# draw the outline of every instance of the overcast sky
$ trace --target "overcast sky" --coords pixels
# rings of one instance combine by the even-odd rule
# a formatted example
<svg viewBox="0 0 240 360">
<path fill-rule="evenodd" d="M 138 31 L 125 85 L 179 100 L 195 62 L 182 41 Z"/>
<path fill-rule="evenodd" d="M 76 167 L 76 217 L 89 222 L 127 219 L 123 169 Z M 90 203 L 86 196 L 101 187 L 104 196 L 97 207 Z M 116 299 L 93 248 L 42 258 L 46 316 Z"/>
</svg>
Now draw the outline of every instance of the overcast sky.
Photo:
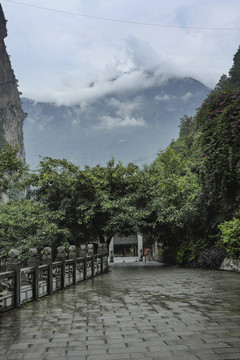
<svg viewBox="0 0 240 360">
<path fill-rule="evenodd" d="M 24 5 L 17 1 L 3 0 L 1 2 L 7 21 L 8 36 L 5 40 L 15 74 L 19 82 L 19 88 L 23 96 L 38 100 L 69 104 L 87 101 L 113 91 L 124 91 L 125 87 L 146 87 L 152 85 L 145 73 L 150 71 L 154 73 L 156 82 L 161 82 L 173 75 L 194 77 L 210 87 L 214 87 L 223 73 L 227 74 L 232 65 L 233 57 L 240 44 L 240 0 L 64 0 L 23 0 Z M 108 82 L 118 76 L 120 80 Z M 111 21 L 106 19 L 120 20 L 122 21 Z M 89 87 L 93 81 L 95 86 Z M 125 76 L 119 77 L 125 71 Z"/>
</svg>

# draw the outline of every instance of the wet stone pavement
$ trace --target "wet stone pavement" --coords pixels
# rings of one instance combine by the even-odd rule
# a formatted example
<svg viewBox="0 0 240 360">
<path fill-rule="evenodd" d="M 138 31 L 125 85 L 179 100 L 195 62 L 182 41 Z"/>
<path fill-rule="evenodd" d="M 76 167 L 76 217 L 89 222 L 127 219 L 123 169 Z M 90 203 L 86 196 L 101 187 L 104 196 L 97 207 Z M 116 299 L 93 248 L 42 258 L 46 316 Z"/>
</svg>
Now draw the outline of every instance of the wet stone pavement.
<svg viewBox="0 0 240 360">
<path fill-rule="evenodd" d="M 0 360 L 6 359 L 107 360 L 123 359 L 200 360 L 240 359 L 240 273 L 186 269 L 175 267 L 168 267 L 155 263 L 116 263 L 110 267 L 109 273 L 76 285 L 33 303 L 22 309 L 13 311 L 0 318 Z"/>
</svg>

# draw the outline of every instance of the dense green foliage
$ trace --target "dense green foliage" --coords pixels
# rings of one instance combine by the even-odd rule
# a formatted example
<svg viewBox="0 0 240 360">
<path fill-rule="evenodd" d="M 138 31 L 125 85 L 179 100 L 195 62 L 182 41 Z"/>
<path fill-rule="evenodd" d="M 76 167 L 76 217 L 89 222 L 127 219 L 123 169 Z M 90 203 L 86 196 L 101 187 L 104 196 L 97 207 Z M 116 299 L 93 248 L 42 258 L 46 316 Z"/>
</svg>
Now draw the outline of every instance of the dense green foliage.
<svg viewBox="0 0 240 360">
<path fill-rule="evenodd" d="M 148 175 L 148 182 L 149 189 L 148 200 L 146 204 L 146 208 L 148 215 L 147 227 L 142 229 L 142 233 L 147 237 L 160 242 L 165 249 L 174 249 L 179 242 L 181 234 L 185 233 L 190 222 L 192 222 L 197 211 L 200 195 L 200 191 L 197 180 L 196 174 L 192 173 L 184 160 L 170 147 L 165 151 L 160 153 L 155 161 L 145 171 Z"/>
<path fill-rule="evenodd" d="M 239 88 L 240 86 L 240 48 L 239 46 L 238 50 L 234 56 L 233 61 L 233 65 L 229 72 L 229 81 L 231 85 L 235 88 Z"/>
<path fill-rule="evenodd" d="M 21 178 L 23 173 L 26 169 L 24 165 L 20 159 L 18 159 L 17 155 L 18 151 L 17 147 L 13 147 L 9 145 L 6 145 L 2 148 L 0 148 L 0 194 L 7 191 L 12 188 L 16 188 L 18 184 L 19 179 Z"/>
<path fill-rule="evenodd" d="M 181 263 L 196 263 L 196 259 L 200 257 L 206 249 L 212 249 L 213 245 L 218 244 L 219 235 L 219 225 L 223 222 L 232 219 L 238 212 L 240 201 L 240 146 L 240 90 L 226 85 L 226 79 L 224 79 L 225 86 L 218 84 L 217 88 L 211 92 L 197 112 L 195 118 L 184 117 L 181 122 L 179 139 L 171 144 L 172 146 L 188 164 L 190 169 L 197 177 L 201 195 L 198 210 L 198 215 L 193 226 L 188 227 L 187 234 L 180 241 L 180 247 L 177 251 L 177 260 Z M 219 256 L 218 252 L 211 250 L 213 255 Z"/>
<path fill-rule="evenodd" d="M 61 219 L 64 219 L 57 224 L 61 228 L 68 228 L 77 246 L 81 243 L 98 239 L 103 242 L 105 238 L 109 242 L 112 236 L 117 232 L 127 235 L 137 231 L 139 222 L 142 215 L 140 210 L 138 211 L 136 206 L 139 174 L 139 170 L 137 166 L 133 164 L 129 164 L 124 167 L 120 162 L 115 164 L 114 160 L 109 161 L 106 167 L 96 166 L 92 168 L 87 167 L 83 170 L 76 166 L 65 160 L 57 160 L 49 158 L 45 158 L 40 163 L 38 171 L 30 175 L 26 180 L 27 186 L 33 186 L 32 195 L 35 199 L 46 207 L 50 211 L 58 212 Z"/>
<path fill-rule="evenodd" d="M 239 222 L 240 192 L 240 91 L 240 47 L 234 58 L 234 63 L 228 77 L 223 75 L 216 87 L 209 95 L 198 110 L 194 118 L 185 116 L 181 119 L 179 137 L 176 141 L 172 142 L 171 146 L 174 150 L 187 164 L 191 172 L 197 176 L 197 180 L 201 195 L 198 204 L 198 213 L 193 213 L 189 215 L 192 221 L 185 229 L 185 234 L 178 233 L 178 240 L 171 251 L 175 253 L 175 259 L 181 264 L 189 264 L 195 266 L 200 266 L 216 268 L 224 255 L 225 250 L 229 256 L 239 257 L 240 238 L 239 234 L 240 230 Z"/>
<path fill-rule="evenodd" d="M 232 215 L 232 213 L 239 205 L 236 199 L 238 193 L 240 189 L 240 96 L 240 90 L 230 89 L 214 91 L 210 94 L 201 107 L 196 116 L 196 122 L 201 128 L 201 133 L 199 139 L 198 147 L 201 151 L 201 155 L 198 162 L 199 174 L 204 193 L 210 206 L 212 206 L 215 210 L 219 209 L 224 218 Z"/>
<path fill-rule="evenodd" d="M 236 258 L 240 259 L 240 219 L 238 218 L 232 218 L 234 219 L 230 221 L 226 221 L 218 226 L 221 232 L 221 236 L 218 245 L 224 249 L 230 257 L 236 259 Z"/>
<path fill-rule="evenodd" d="M 36 248 L 40 251 L 46 246 L 51 246 L 54 250 L 58 246 L 67 244 L 72 242 L 71 235 L 67 229 L 58 227 L 58 224 L 61 219 L 59 219 L 59 214 L 55 212 L 51 212 L 42 205 L 32 200 L 22 199 L 15 201 L 10 201 L 5 204 L 0 204 L 0 241 L 1 257 L 6 258 L 8 253 L 11 248 L 15 248 L 19 249 L 23 259 L 25 259 L 30 248 Z"/>
</svg>

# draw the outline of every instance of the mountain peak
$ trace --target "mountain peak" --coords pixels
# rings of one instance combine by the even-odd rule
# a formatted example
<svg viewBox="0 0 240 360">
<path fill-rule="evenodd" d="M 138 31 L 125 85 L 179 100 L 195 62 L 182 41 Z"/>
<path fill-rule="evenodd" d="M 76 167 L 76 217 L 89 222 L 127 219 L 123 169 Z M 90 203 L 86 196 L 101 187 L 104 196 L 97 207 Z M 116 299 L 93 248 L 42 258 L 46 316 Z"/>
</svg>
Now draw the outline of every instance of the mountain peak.
<svg viewBox="0 0 240 360">
<path fill-rule="evenodd" d="M 28 162 L 35 166 L 38 160 L 37 155 L 48 156 L 59 158 L 66 158 L 75 162 L 80 165 L 86 165 L 105 164 L 112 156 L 123 162 L 147 162 L 153 160 L 160 148 L 165 148 L 173 138 L 178 137 L 178 127 L 181 116 L 194 114 L 195 109 L 200 106 L 203 100 L 209 92 L 208 88 L 198 81 L 192 78 L 182 78 L 173 77 L 160 84 L 152 80 L 153 74 L 149 73 L 150 83 L 137 87 L 124 87 L 119 91 L 104 91 L 98 95 L 98 89 L 94 82 L 89 91 L 95 91 L 97 96 L 89 101 L 81 102 L 71 106 L 59 106 L 55 104 L 35 102 L 22 97 L 23 108 L 28 114 L 24 127 L 25 140 Z M 132 74 L 127 74 L 126 75 L 131 78 Z"/>
</svg>

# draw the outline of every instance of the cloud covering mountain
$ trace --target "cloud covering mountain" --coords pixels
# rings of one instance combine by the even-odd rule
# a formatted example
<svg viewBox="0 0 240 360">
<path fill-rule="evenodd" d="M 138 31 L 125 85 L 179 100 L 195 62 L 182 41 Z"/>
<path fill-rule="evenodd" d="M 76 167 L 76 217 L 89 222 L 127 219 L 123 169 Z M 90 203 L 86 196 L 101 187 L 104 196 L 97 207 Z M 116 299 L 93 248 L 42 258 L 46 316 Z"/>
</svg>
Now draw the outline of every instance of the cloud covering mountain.
<svg viewBox="0 0 240 360">
<path fill-rule="evenodd" d="M 7 46 L 21 91 L 25 97 L 40 101 L 51 101 L 59 104 L 72 105 L 117 91 L 141 86 L 152 81 L 160 81 L 173 76 L 195 78 L 210 87 L 214 87 L 223 73 L 227 73 L 232 64 L 232 57 L 239 45 L 239 20 L 240 2 L 235 0 L 197 0 L 193 1 L 185 0 L 174 0 L 165 2 L 157 0 L 123 0 L 119 1 L 105 0 L 92 1 L 86 0 L 50 0 L 40 0 L 10 1 L 4 0 L 3 7 L 8 23 L 8 31 Z M 143 72 L 151 70 L 156 75 L 154 79 L 147 79 Z M 94 80 L 95 87 L 89 90 L 89 84 Z M 112 79 L 119 78 L 115 83 L 108 83 Z M 120 75 L 126 73 L 125 77 Z"/>
<path fill-rule="evenodd" d="M 193 78 L 178 78 L 174 77 L 167 79 L 154 71 L 134 69 L 130 72 L 125 72 L 105 82 L 105 91 L 99 90 L 100 84 L 96 81 L 91 82 L 87 88 L 82 90 L 81 102 L 70 105 L 60 105 L 53 103 L 36 102 L 25 98 L 22 99 L 23 107 L 28 114 L 24 127 L 24 134 L 27 159 L 31 166 L 35 166 L 38 161 L 38 155 L 59 158 L 66 158 L 82 166 L 87 165 L 105 164 L 112 156 L 125 163 L 131 161 L 142 164 L 153 160 L 159 150 L 165 148 L 173 138 L 177 137 L 180 118 L 185 114 L 191 115 L 201 103 L 209 91 L 203 84 Z M 138 81 L 138 87 L 135 81 L 132 85 L 133 78 Z"/>
</svg>

